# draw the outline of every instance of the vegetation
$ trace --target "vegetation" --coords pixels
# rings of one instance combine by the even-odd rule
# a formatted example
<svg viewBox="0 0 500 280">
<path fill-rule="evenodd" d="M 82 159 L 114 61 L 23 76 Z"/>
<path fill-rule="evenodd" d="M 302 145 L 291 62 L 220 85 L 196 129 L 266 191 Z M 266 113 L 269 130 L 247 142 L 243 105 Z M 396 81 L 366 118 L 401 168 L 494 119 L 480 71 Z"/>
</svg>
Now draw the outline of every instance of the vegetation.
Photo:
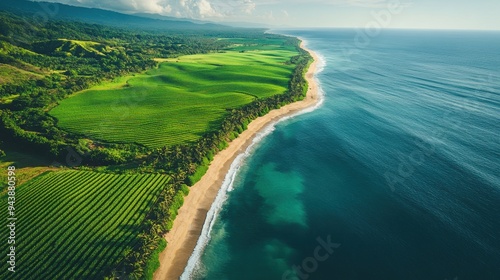
<svg viewBox="0 0 500 280">
<path fill-rule="evenodd" d="M 166 240 L 162 238 L 159 242 L 158 247 L 152 254 L 150 259 L 146 266 L 145 274 L 145 278 L 148 279 L 153 279 L 154 274 L 156 271 L 160 266 L 159 256 L 161 252 L 162 252 L 166 249 L 167 245 L 167 244 Z"/>
<path fill-rule="evenodd" d="M 226 34 L 235 28 L 209 23 L 182 19 L 149 14 L 141 14 L 140 17 L 104 10 L 86 8 L 71 6 L 60 4 L 46 3 L 54 1 L 48 1 L 44 3 L 36 3 L 39 1 L 23 0 L 2 0 L 0 3 L 0 10 L 4 10 L 17 13 L 21 12 L 26 15 L 31 17 L 35 16 L 40 20 L 44 20 L 44 17 L 49 17 L 55 20 L 68 20 L 109 26 L 113 26 L 121 28 L 126 27 L 133 30 L 152 30 L 156 32 L 183 34 L 200 34 L 201 32 L 213 37 L 220 36 L 220 32 Z"/>
<path fill-rule="evenodd" d="M 131 251 L 110 275 L 109 279 L 117 279 L 121 276 L 125 276 L 132 279 L 151 279 L 158 261 L 158 252 L 164 243 L 164 234 L 171 229 L 178 212 L 184 201 L 184 197 L 189 194 L 189 188 L 178 181 L 174 178 L 172 182 L 173 188 L 166 188 L 158 195 L 158 199 L 147 216 L 147 223 L 145 223 L 145 229 L 140 236 L 141 240 L 138 247 Z"/>
<path fill-rule="evenodd" d="M 16 217 L 22 217 L 22 221 L 16 229 L 16 256 L 16 274 L 25 279 L 59 279 L 66 278 L 87 279 L 103 278 L 106 269 L 121 259 L 141 243 L 140 234 L 144 228 L 145 218 L 160 190 L 168 185 L 168 177 L 161 175 L 123 175 L 105 174 L 83 171 L 63 171 L 43 175 L 18 188 L 16 196 Z M 0 278 L 9 280 L 6 263 L 2 263 Z M 1 227 L 0 232 L 2 236 L 8 236 L 7 227 Z M 7 196 L 3 194 L 0 200 L 3 205 L 7 205 Z M 1 211 L 0 219 L 7 220 L 7 212 Z"/>
<path fill-rule="evenodd" d="M 245 130 L 252 120 L 286 104 L 303 99 L 307 88 L 304 74 L 311 59 L 308 53 L 298 47 L 298 39 L 267 34 L 254 30 L 213 29 L 163 32 L 124 29 L 57 19 L 39 22 L 22 13 L 0 12 L 0 133 L 1 137 L 0 156 L 7 154 L 0 166 L 18 165 L 21 179 L 29 182 L 18 188 L 19 208 L 16 215 L 23 215 L 23 224 L 19 229 L 19 275 L 32 279 L 81 278 L 140 279 L 149 278 L 157 265 L 157 253 L 164 244 L 162 237 L 170 228 L 191 186 L 203 176 L 214 156 Z M 56 169 L 47 167 L 55 161 L 66 162 L 72 153 L 82 160 L 71 167 L 80 171 L 66 170 L 46 173 L 30 180 L 41 172 Z M 21 165 L 19 149 L 43 159 L 40 163 Z M 0 276 L 3 280 L 7 269 L 3 269 Z M 15 6 L 16 1 L 9 0 L 5 2 Z M 3 192 L 0 201 L 7 199 Z"/>
<path fill-rule="evenodd" d="M 42 157 L 35 156 L 21 152 L 7 149 L 4 151 L 0 148 L 0 170 L 7 170 L 9 166 L 16 166 L 16 181 L 18 186 L 38 176 L 45 172 L 52 170 L 57 170 L 54 168 L 49 166 L 53 163 Z M 0 195 L 3 195 L 7 190 L 7 184 L 3 185 L 4 182 L 7 182 L 8 177 L 6 172 L 0 172 L 0 181 L 2 184 L 0 190 Z"/>
<path fill-rule="evenodd" d="M 37 22 L 29 17 L 0 12 L 0 69 L 6 74 L 23 74 L 21 78 L 7 78 L 12 75 L 2 76 L 0 86 L 0 131 L 5 141 L 18 144 L 29 151 L 60 160 L 64 159 L 68 146 L 80 151 L 90 149 L 80 145 L 80 138 L 59 128 L 56 120 L 45 112 L 73 93 L 86 89 L 101 82 L 131 73 L 135 73 L 154 68 L 157 64 L 153 58 L 160 57 L 167 58 L 185 54 L 204 53 L 218 50 L 229 44 L 218 39 L 195 34 L 190 36 L 157 34 L 144 31 L 132 31 L 109 27 L 66 21 Z M 93 148 L 87 159 L 88 164 L 118 164 L 141 158 L 141 147 L 109 145 L 105 143 L 89 143 Z"/>
<path fill-rule="evenodd" d="M 262 51 L 269 44 L 263 40 L 263 46 L 257 46 L 254 50 L 241 53 L 230 49 L 226 52 L 198 55 L 190 55 L 166 60 L 158 68 L 142 74 L 121 78 L 114 82 L 106 83 L 61 101 L 49 114 L 58 119 L 58 126 L 68 131 L 111 142 L 121 142 L 136 143 L 152 148 L 182 144 L 197 141 L 205 132 L 216 130 L 225 116 L 228 109 L 234 109 L 256 100 L 285 92 L 294 67 L 288 62 L 298 52 L 291 46 L 281 47 L 285 40 L 278 41 L 274 51 Z"/>
</svg>

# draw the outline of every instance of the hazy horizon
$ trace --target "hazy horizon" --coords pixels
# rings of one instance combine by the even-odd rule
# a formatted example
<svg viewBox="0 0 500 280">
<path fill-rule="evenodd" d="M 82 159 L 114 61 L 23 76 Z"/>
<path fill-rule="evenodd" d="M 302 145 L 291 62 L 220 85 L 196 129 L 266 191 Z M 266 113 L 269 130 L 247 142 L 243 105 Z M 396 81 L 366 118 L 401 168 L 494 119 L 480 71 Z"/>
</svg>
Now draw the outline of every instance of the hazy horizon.
<svg viewBox="0 0 500 280">
<path fill-rule="evenodd" d="M 128 14 L 141 13 L 150 13 L 173 17 L 210 21 L 220 23 L 242 22 L 255 23 L 274 27 L 293 28 L 361 28 L 372 29 L 383 28 L 406 29 L 455 29 L 478 30 L 500 30 L 500 19 L 495 12 L 500 10 L 500 1 L 490 0 L 482 0 L 472 3 L 462 0 L 457 1 L 445 0 L 438 2 L 427 0 L 337 0 L 314 0 L 310 1 L 300 0 L 281 1 L 273 0 L 180 0 L 176 1 L 166 0 L 49 0 L 47 1 L 78 6 L 110 10 Z"/>
</svg>

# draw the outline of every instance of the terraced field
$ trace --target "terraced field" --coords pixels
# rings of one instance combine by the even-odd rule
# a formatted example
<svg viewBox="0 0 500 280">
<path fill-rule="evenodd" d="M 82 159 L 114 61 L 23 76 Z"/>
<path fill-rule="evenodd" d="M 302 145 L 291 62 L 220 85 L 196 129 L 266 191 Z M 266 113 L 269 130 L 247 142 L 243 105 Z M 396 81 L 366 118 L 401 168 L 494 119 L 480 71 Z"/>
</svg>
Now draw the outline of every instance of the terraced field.
<svg viewBox="0 0 500 280">
<path fill-rule="evenodd" d="M 220 122 L 228 109 L 235 108 L 251 102 L 257 98 L 263 98 L 285 92 L 294 66 L 287 62 L 298 53 L 288 46 L 281 46 L 273 41 L 273 45 L 265 44 L 246 46 L 243 51 L 239 45 L 223 53 L 184 56 L 176 59 L 163 60 L 158 69 L 151 70 L 143 74 L 119 79 L 83 92 L 64 100 L 49 113 L 59 119 L 58 125 L 67 130 L 94 138 L 114 142 L 135 142 L 152 148 L 196 141 L 203 133 L 215 128 Z M 272 46 L 275 50 L 268 50 Z"/>
<path fill-rule="evenodd" d="M 8 271 L 6 261 L 1 264 L 0 279 L 103 279 L 101 273 L 114 264 L 123 256 L 125 250 L 135 244 L 145 215 L 162 187 L 166 185 L 168 178 L 162 175 L 118 175 L 81 171 L 64 171 L 43 175 L 17 188 L 16 198 L 16 271 L 14 275 Z M 0 228 L 0 236 L 8 236 L 8 228 L 4 226 Z M 0 211 L 0 220 L 7 221 L 7 211 Z M 7 199 L 4 194 L 0 199 L 0 205 L 7 205 Z M 6 255 L 6 249 L 1 252 Z"/>
</svg>

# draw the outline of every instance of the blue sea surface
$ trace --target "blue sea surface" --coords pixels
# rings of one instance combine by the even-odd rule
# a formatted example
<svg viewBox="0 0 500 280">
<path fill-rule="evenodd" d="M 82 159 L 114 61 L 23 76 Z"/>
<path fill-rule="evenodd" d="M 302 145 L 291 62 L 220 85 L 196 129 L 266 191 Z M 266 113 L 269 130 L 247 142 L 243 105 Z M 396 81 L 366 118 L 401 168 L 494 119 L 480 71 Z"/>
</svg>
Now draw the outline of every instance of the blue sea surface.
<svg viewBox="0 0 500 280">
<path fill-rule="evenodd" d="M 324 69 L 317 77 L 324 93 L 324 103 L 317 110 L 280 122 L 273 131 L 253 148 L 251 155 L 243 161 L 224 203 L 214 222 L 201 256 L 187 272 L 193 279 L 385 279 L 458 279 L 500 279 L 500 32 L 387 30 L 360 45 L 356 40 L 356 30 L 290 30 L 278 32 L 303 37 L 309 48 L 320 54 L 325 63 Z"/>
</svg>

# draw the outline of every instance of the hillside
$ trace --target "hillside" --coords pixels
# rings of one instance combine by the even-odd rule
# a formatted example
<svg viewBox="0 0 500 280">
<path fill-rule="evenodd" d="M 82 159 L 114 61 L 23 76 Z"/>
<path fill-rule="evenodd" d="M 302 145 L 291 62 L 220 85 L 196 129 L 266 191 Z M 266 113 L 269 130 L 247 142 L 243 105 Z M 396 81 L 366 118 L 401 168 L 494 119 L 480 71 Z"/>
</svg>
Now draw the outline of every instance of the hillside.
<svg viewBox="0 0 500 280">
<path fill-rule="evenodd" d="M 203 135 L 218 128 L 228 110 L 237 108 L 256 100 L 284 93 L 287 89 L 287 85 L 294 68 L 290 61 L 292 57 L 298 54 L 293 45 L 282 46 L 270 40 L 261 40 L 260 44 L 253 46 L 253 50 L 241 52 L 238 47 L 228 48 L 221 53 L 190 55 L 164 60 L 157 69 L 150 70 L 143 74 L 126 77 L 119 83 L 104 84 L 98 88 L 93 88 L 59 102 L 60 105 L 51 110 L 50 114 L 59 120 L 58 125 L 65 130 L 112 142 L 123 143 L 137 143 L 152 148 L 157 148 L 195 142 Z M 101 129 L 95 128 L 97 123 Z M 252 44 L 253 40 L 246 43 Z M 116 112 L 127 112 L 122 114 Z"/>
<path fill-rule="evenodd" d="M 44 41 L 35 43 L 32 45 L 34 50 L 38 53 L 53 56 L 70 56 L 87 57 L 91 58 L 99 56 L 103 57 L 109 54 L 114 50 L 119 50 L 119 48 L 114 48 L 101 43 L 89 41 L 83 41 L 63 39 L 58 39 L 56 40 Z"/>
<path fill-rule="evenodd" d="M 183 32 L 198 33 L 202 30 L 215 32 L 231 30 L 231 27 L 216 24 L 197 21 L 196 23 L 185 20 L 178 20 L 174 18 L 164 18 L 160 19 L 156 18 L 130 15 L 100 9 L 79 7 L 62 4 L 58 4 L 43 2 L 33 2 L 25 0 L 2 0 L 0 3 L 0 10 L 9 11 L 18 14 L 23 14 L 31 16 L 37 15 L 39 17 L 42 12 L 43 18 L 47 17 L 53 20 L 69 20 L 124 28 L 144 29 L 162 31 L 177 31 L 182 30 Z"/>
<path fill-rule="evenodd" d="M 7 0 L 0 3 L 0 166 L 8 167 L 14 164 L 19 184 L 15 190 L 20 199 L 18 210 L 25 218 L 19 228 L 19 264 L 24 270 L 11 279 L 101 279 L 104 275 L 112 279 L 150 279 L 158 264 L 157 255 L 165 246 L 164 236 L 170 229 L 188 191 L 205 173 L 214 157 L 247 128 L 250 122 L 274 109 L 304 98 L 307 86 L 303 76 L 311 57 L 300 47 L 297 39 L 264 33 L 260 30 L 222 28 L 185 22 L 177 29 L 172 21 L 140 18 L 106 11 L 80 8 L 61 5 L 58 14 L 41 21 L 33 17 L 37 3 Z M 0 201 L 7 202 L 12 192 L 5 183 L 1 185 Z M 146 21 L 148 26 L 161 20 L 161 29 L 150 30 L 138 28 Z M 7 262 L 3 262 L 1 276 L 6 276 Z M 94 24 L 102 19 L 107 25 Z M 192 29 L 193 25 L 209 29 Z"/>
</svg>

